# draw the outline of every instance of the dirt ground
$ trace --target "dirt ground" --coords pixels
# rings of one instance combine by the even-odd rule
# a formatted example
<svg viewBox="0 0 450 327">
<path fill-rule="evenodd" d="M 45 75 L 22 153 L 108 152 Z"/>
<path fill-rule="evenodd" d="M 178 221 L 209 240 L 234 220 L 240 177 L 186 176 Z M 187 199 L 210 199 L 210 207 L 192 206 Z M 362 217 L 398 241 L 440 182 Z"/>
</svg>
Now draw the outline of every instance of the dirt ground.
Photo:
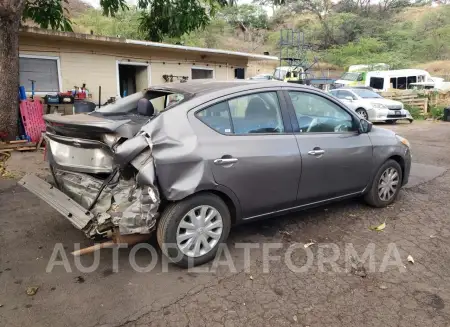
<svg viewBox="0 0 450 327">
<path fill-rule="evenodd" d="M 155 268 L 148 272 L 137 272 L 129 261 L 131 249 L 119 249 L 118 266 L 113 265 L 113 250 L 101 250 L 98 267 L 94 272 L 81 272 L 69 252 L 79 243 L 83 246 L 92 244 L 49 206 L 16 184 L 15 179 L 2 179 L 0 183 L 0 326 L 118 326 L 331 326 L 335 327 L 362 326 L 450 326 L 450 226 L 448 222 L 450 214 L 450 123 L 416 122 L 384 127 L 393 129 L 411 141 L 414 162 L 410 182 L 394 205 L 384 209 L 368 208 L 357 199 L 236 227 L 231 232 L 228 246 L 236 271 L 221 266 L 212 272 L 188 271 L 169 265 L 167 273 L 160 253 L 152 254 L 145 250 L 139 250 L 133 259 L 141 267 L 158 258 Z M 15 155 L 8 161 L 8 168 L 18 176 L 26 172 L 46 173 L 41 153 Z M 67 252 L 69 272 L 61 265 L 46 273 L 46 268 L 57 242 Z M 253 250 L 247 267 L 243 249 L 238 248 L 238 242 L 260 247 Z M 334 267 L 327 263 L 321 266 L 320 259 L 331 254 L 340 253 Z M 270 254 L 273 258 L 269 263 L 261 250 L 265 244 L 273 244 Z M 314 257 L 312 263 L 305 271 L 293 271 L 292 267 L 303 267 L 310 254 Z M 374 263 L 362 258 L 365 250 L 374 248 Z M 297 242 L 301 244 L 289 257 L 291 265 L 287 264 L 286 251 Z M 94 255 L 81 257 L 81 263 L 87 266 L 96 261 Z M 384 231 L 377 232 L 368 228 L 386 222 Z M 392 264 L 381 270 L 388 252 Z M 28 287 L 38 287 L 36 295 L 27 295 Z M 347 251 L 351 246 L 360 258 Z M 303 243 L 315 243 L 306 249 Z M 408 261 L 408 256 L 413 257 L 414 263 Z"/>
</svg>

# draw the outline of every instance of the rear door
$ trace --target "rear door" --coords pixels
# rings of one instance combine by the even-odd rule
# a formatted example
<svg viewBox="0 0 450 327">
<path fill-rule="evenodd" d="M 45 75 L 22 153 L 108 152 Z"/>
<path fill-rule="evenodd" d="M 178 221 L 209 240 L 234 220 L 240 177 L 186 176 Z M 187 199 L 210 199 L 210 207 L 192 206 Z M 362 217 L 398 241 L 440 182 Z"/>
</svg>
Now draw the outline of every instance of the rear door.
<svg viewBox="0 0 450 327">
<path fill-rule="evenodd" d="M 256 91 L 237 94 L 196 112 L 195 117 L 203 123 L 203 127 L 195 127 L 198 133 L 203 151 L 209 159 L 209 166 L 212 170 L 215 181 L 219 184 L 231 190 L 239 200 L 243 218 L 253 218 L 292 207 L 297 198 L 297 190 L 301 169 L 301 159 L 296 139 L 292 132 L 292 127 L 288 118 L 283 93 L 276 90 L 266 91 Z"/>
<path fill-rule="evenodd" d="M 320 92 L 309 90 L 293 90 L 286 90 L 286 96 L 294 123 L 294 132 L 302 157 L 302 170 L 297 197 L 297 206 L 343 196 L 362 191 L 369 182 L 372 165 L 372 145 L 368 134 L 360 134 L 357 130 L 357 118 L 350 113 L 336 101 Z"/>
</svg>

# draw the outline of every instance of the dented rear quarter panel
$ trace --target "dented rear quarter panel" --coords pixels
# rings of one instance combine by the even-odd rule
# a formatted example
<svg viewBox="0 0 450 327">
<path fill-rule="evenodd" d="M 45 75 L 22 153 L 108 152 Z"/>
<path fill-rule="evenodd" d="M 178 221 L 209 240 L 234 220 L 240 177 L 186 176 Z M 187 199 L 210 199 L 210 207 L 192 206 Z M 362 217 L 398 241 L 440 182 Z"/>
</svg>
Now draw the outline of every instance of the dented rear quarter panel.
<svg viewBox="0 0 450 327">
<path fill-rule="evenodd" d="M 213 191 L 228 198 L 233 204 L 234 210 L 233 214 L 238 221 L 241 216 L 241 208 L 237 196 L 227 187 L 217 184 L 212 173 L 211 160 L 213 159 L 202 142 L 211 130 L 190 114 L 191 110 L 196 111 L 197 105 L 205 103 L 205 99 L 189 101 L 162 113 L 156 118 L 143 127 L 142 131 L 148 134 L 152 144 L 152 153 L 156 171 L 157 181 L 162 197 L 170 201 L 177 201 L 202 191 Z"/>
</svg>

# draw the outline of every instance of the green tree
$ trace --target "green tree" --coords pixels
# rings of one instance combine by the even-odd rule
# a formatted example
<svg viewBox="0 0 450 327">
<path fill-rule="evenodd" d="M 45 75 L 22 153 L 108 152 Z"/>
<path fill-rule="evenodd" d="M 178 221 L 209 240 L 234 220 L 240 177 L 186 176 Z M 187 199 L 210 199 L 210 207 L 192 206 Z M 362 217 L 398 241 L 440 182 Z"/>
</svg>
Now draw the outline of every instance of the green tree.
<svg viewBox="0 0 450 327">
<path fill-rule="evenodd" d="M 129 10 L 121 10 L 113 17 L 103 15 L 101 11 L 92 8 L 86 11 L 82 14 L 72 19 L 74 31 L 76 32 L 87 33 L 93 31 L 95 35 L 108 36 L 122 37 L 130 39 L 144 40 L 147 36 L 146 33 L 143 33 L 140 28 L 140 23 L 141 11 L 134 6 L 129 8 Z"/>
<path fill-rule="evenodd" d="M 225 8 L 218 13 L 218 16 L 223 17 L 223 19 L 232 25 L 236 25 L 238 23 L 242 23 L 245 27 L 258 28 L 262 28 L 264 29 L 268 27 L 268 17 L 266 11 L 260 6 L 249 4 L 244 4 L 236 6 L 230 6 Z"/>
<path fill-rule="evenodd" d="M 7 132 L 11 139 L 17 134 L 18 89 L 19 81 L 19 28 L 22 20 L 32 20 L 44 28 L 72 31 L 71 22 L 63 5 L 67 0 L 0 0 L 0 75 L 2 79 L 0 86 L 0 131 Z M 179 37 L 186 33 L 205 26 L 209 23 L 210 17 L 214 15 L 219 6 L 228 4 L 228 0 L 138 0 L 137 7 L 142 10 L 139 27 L 140 32 L 144 34 L 146 38 L 155 41 L 161 41 L 165 36 L 174 37 Z M 125 0 L 99 0 L 105 16 L 113 16 L 121 10 L 128 9 Z"/>
</svg>

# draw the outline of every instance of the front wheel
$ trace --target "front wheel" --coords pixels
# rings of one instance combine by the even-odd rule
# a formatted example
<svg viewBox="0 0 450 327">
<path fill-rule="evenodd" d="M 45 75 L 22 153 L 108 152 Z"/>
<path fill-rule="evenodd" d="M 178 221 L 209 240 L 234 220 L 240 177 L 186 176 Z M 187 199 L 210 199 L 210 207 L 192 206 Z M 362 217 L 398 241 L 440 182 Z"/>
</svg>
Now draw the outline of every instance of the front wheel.
<svg viewBox="0 0 450 327">
<path fill-rule="evenodd" d="M 195 266 L 211 261 L 215 256 L 220 244 L 226 241 L 231 227 L 231 219 L 229 210 L 227 206 L 218 196 L 207 193 L 192 196 L 169 205 L 164 211 L 158 224 L 157 233 L 157 241 L 163 253 L 173 262 L 177 265 L 184 268 Z"/>
<path fill-rule="evenodd" d="M 402 183 L 402 171 L 400 165 L 394 160 L 390 159 L 383 164 L 379 169 L 374 178 L 371 186 L 368 193 L 365 196 L 365 201 L 370 205 L 376 207 L 385 207 L 389 205 L 394 202 L 400 190 Z"/>
</svg>

